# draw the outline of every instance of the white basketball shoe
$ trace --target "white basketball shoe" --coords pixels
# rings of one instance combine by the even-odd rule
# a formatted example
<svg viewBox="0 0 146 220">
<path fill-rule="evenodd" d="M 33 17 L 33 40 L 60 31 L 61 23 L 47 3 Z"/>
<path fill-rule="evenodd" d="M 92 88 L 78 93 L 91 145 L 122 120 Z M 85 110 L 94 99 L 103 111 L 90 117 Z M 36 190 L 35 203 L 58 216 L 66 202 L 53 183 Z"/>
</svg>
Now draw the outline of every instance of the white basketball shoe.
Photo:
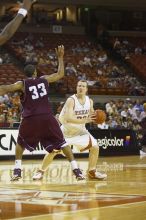
<svg viewBox="0 0 146 220">
<path fill-rule="evenodd" d="M 95 170 L 92 170 L 88 171 L 88 177 L 89 179 L 98 180 L 106 180 L 107 178 L 107 174 L 99 172 L 94 169 Z"/>
<path fill-rule="evenodd" d="M 39 170 L 33 175 L 32 179 L 35 180 L 39 180 L 43 179 L 44 171 L 40 170 Z"/>
</svg>

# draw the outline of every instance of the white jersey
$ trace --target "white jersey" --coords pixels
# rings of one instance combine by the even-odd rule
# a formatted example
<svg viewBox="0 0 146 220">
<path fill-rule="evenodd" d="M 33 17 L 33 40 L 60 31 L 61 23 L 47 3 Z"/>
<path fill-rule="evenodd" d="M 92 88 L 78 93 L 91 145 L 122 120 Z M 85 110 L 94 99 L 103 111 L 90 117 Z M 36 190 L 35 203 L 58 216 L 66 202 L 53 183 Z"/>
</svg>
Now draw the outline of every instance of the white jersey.
<svg viewBox="0 0 146 220">
<path fill-rule="evenodd" d="M 84 124 L 66 123 L 64 116 L 66 110 L 66 106 L 65 104 L 60 114 L 59 119 L 62 125 L 61 128 L 63 133 L 65 137 L 74 137 L 74 136 L 86 134 L 88 132 Z M 89 117 L 90 111 L 91 106 L 90 99 L 87 95 L 85 98 L 85 103 L 83 104 L 80 103 L 76 95 L 75 94 L 69 97 L 74 100 L 74 114 L 77 118 L 78 119 L 86 118 Z"/>
</svg>

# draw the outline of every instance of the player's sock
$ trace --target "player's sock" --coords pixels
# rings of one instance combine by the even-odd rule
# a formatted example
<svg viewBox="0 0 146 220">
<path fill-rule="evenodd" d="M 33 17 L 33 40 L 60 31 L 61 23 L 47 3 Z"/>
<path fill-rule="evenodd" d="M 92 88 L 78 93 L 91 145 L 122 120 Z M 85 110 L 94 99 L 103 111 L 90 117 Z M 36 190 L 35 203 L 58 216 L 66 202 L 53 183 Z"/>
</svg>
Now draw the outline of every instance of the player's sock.
<svg viewBox="0 0 146 220">
<path fill-rule="evenodd" d="M 22 160 L 15 160 L 15 169 L 21 169 L 22 165 Z"/>
<path fill-rule="evenodd" d="M 71 166 L 72 170 L 77 169 L 78 169 L 78 166 L 76 161 L 74 160 L 70 162 L 71 164 Z"/>
</svg>

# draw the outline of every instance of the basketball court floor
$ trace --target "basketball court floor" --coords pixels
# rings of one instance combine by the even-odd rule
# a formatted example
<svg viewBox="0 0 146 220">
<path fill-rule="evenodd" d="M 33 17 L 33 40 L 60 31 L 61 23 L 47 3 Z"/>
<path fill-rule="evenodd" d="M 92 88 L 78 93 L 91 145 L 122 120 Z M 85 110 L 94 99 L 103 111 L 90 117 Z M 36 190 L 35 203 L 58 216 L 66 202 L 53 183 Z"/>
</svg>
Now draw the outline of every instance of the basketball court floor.
<svg viewBox="0 0 146 220">
<path fill-rule="evenodd" d="M 47 220 L 146 220 L 146 157 L 140 158 L 140 156 L 125 156 L 123 157 L 100 157 L 98 162 L 97 169 L 107 173 L 108 177 L 106 181 L 92 181 L 87 179 L 82 181 L 76 181 L 75 177 L 72 174 L 69 163 L 66 159 L 57 159 L 53 161 L 45 175 L 43 180 L 39 181 L 32 181 L 32 174 L 39 168 L 41 161 L 39 160 L 24 160 L 23 165 L 23 175 L 22 179 L 16 182 L 10 182 L 10 177 L 12 173 L 13 165 L 13 161 L 0 161 L 0 219 Z M 86 173 L 88 162 L 87 158 L 78 160 L 80 168 Z"/>
</svg>

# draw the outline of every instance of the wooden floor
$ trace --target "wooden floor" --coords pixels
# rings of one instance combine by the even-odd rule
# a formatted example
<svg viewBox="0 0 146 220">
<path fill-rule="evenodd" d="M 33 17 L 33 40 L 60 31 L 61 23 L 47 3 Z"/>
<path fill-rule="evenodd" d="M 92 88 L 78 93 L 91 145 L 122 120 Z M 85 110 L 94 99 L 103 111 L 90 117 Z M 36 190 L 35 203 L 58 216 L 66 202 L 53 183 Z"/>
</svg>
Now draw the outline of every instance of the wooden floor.
<svg viewBox="0 0 146 220">
<path fill-rule="evenodd" d="M 10 178 L 13 167 L 13 161 L 9 162 L 0 162 L 0 219 L 26 219 L 45 220 L 43 219 L 52 220 L 146 220 L 146 157 L 140 158 L 140 156 L 129 156 L 127 157 L 107 157 L 99 158 L 97 170 L 107 172 L 108 176 L 107 181 L 94 181 L 86 180 L 77 182 L 71 172 L 69 163 L 65 160 L 54 160 L 47 172 L 42 181 L 32 181 L 32 175 L 38 168 L 41 161 L 24 161 L 23 168 L 23 176 L 22 180 L 11 183 Z M 82 168 L 85 174 L 88 164 L 87 158 L 79 161 L 80 168 Z"/>
</svg>

